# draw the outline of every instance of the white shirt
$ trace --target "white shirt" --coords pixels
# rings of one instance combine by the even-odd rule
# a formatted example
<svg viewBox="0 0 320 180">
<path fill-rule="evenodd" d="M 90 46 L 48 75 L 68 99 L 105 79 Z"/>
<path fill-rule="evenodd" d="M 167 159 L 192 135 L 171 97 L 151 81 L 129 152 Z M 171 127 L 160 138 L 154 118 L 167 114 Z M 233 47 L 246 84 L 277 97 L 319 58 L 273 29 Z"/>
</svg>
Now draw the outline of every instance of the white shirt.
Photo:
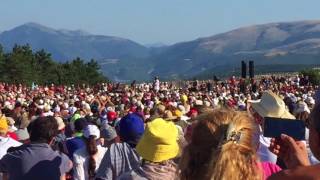
<svg viewBox="0 0 320 180">
<path fill-rule="evenodd" d="M 9 137 L 4 137 L 0 136 L 0 158 L 1 160 L 3 156 L 7 154 L 7 150 L 11 147 L 16 147 L 21 145 L 23 144 Z M 4 179 L 2 178 L 3 174 L 1 172 L 0 174 L 0 180 Z"/>
<path fill-rule="evenodd" d="M 154 89 L 156 90 L 160 90 L 160 81 L 158 79 L 156 80 L 155 81 Z"/>
<path fill-rule="evenodd" d="M 83 147 L 75 152 L 73 156 L 73 162 L 74 168 L 73 166 L 74 173 L 73 171 L 74 180 L 88 180 L 89 178 L 88 172 L 89 166 L 89 155 L 88 155 L 86 147 Z M 98 145 L 97 147 L 98 151 L 96 155 L 94 156 L 96 163 L 96 170 L 99 168 L 101 161 L 103 158 L 108 148 Z"/>
<path fill-rule="evenodd" d="M 320 163 L 319 162 L 319 160 L 317 160 L 316 156 L 315 158 L 310 148 L 309 143 L 309 130 L 307 127 L 305 133 L 306 142 L 306 146 L 308 154 L 309 160 L 312 165 Z"/>
<path fill-rule="evenodd" d="M 6 153 L 7 155 L 7 150 L 11 147 L 17 147 L 23 144 L 9 137 L 1 137 L 0 135 L 0 159 L 2 159 L 2 158 Z"/>
<path fill-rule="evenodd" d="M 261 132 L 259 136 L 259 148 L 257 152 L 257 153 L 259 157 L 261 162 L 270 162 L 274 164 L 276 164 L 277 160 L 277 156 L 270 151 L 269 151 L 268 147 L 269 148 L 271 142 L 271 138 L 264 137 L 262 133 L 262 129 L 260 125 L 260 130 Z"/>
</svg>

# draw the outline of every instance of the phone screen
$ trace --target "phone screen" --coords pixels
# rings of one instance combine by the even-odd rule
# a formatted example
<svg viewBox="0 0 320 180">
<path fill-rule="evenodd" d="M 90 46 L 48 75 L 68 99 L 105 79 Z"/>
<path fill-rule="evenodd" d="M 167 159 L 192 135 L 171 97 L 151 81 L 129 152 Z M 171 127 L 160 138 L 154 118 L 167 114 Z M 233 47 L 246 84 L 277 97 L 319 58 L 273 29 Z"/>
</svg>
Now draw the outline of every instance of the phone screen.
<svg viewBox="0 0 320 180">
<path fill-rule="evenodd" d="M 275 118 L 268 117 L 264 118 L 264 134 L 262 134 L 266 137 L 271 137 L 276 138 L 280 137 L 281 134 L 285 134 L 289 136 L 290 136 L 296 140 L 305 140 L 305 126 L 304 121 L 300 120 L 295 120 L 287 119 Z"/>
</svg>

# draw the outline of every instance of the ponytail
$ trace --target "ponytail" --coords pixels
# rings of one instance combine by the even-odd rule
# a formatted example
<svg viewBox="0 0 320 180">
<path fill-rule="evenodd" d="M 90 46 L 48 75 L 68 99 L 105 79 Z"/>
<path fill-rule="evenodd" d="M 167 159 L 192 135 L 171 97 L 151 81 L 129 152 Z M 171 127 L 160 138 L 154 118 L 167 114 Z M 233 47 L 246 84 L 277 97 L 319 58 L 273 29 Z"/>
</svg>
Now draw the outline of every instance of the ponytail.
<svg viewBox="0 0 320 180">
<path fill-rule="evenodd" d="M 220 141 L 218 146 L 212 154 L 211 162 L 211 166 L 213 169 L 211 177 L 213 179 L 226 180 L 230 179 L 241 180 L 258 180 L 263 178 L 261 170 L 257 163 L 258 161 L 256 153 L 258 136 L 258 130 L 256 125 L 252 123 L 252 118 L 243 113 L 237 113 L 233 118 L 233 120 L 227 124 L 227 128 L 222 128 L 224 133 L 220 134 Z"/>
<path fill-rule="evenodd" d="M 89 180 L 94 179 L 96 166 L 96 162 L 94 158 L 94 156 L 98 151 L 96 141 L 96 137 L 91 135 L 86 141 L 87 142 L 86 145 L 87 151 L 89 155 L 89 166 L 88 170 Z"/>
<path fill-rule="evenodd" d="M 257 158 L 254 151 L 251 149 L 241 145 L 232 142 L 228 142 L 222 146 L 219 150 L 215 151 L 212 155 L 212 160 L 211 165 L 213 168 L 212 174 L 210 175 L 212 180 L 227 180 L 231 179 L 242 180 L 258 180 L 262 179 L 262 175 L 257 164 Z"/>
<path fill-rule="evenodd" d="M 197 122 L 193 130 L 191 141 L 184 150 L 184 151 L 180 160 L 180 179 L 185 180 L 193 179 L 216 180 L 258 180 L 262 179 L 262 174 L 257 162 L 256 150 L 258 145 L 259 136 L 258 126 L 254 123 L 253 118 L 246 113 L 238 112 L 228 109 L 216 109 L 216 110 L 201 114 L 196 118 Z"/>
</svg>

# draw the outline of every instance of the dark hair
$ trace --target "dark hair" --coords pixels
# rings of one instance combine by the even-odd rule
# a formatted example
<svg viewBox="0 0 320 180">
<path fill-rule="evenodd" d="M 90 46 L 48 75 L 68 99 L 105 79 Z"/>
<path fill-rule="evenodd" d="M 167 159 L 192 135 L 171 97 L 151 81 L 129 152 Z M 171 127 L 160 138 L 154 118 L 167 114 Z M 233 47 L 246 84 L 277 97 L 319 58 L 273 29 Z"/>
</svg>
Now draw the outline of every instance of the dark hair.
<svg viewBox="0 0 320 180">
<path fill-rule="evenodd" d="M 76 120 L 74 124 L 75 128 L 76 133 L 77 132 L 81 132 L 88 124 L 87 120 L 84 118 L 80 118 Z"/>
<path fill-rule="evenodd" d="M 96 163 L 95 159 L 93 157 L 98 151 L 96 141 L 96 136 L 90 135 L 89 138 L 86 139 L 86 145 L 87 151 L 90 157 L 89 158 L 89 166 L 88 170 L 89 180 L 94 179 L 95 175 Z"/>
<path fill-rule="evenodd" d="M 47 117 L 40 117 L 35 120 L 29 124 L 31 125 L 28 126 L 28 130 L 30 134 L 30 140 L 31 142 L 48 143 L 58 134 L 58 126 L 57 122 L 53 116 L 49 116 Z"/>
</svg>

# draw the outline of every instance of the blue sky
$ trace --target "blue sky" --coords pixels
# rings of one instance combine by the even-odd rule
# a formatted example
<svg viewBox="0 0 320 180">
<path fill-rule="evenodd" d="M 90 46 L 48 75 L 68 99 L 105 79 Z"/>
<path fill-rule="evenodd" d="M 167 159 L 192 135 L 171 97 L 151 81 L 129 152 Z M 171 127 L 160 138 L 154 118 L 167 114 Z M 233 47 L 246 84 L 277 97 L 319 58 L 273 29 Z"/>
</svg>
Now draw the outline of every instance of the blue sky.
<svg viewBox="0 0 320 180">
<path fill-rule="evenodd" d="M 212 35 L 244 26 L 272 22 L 320 19 L 320 0 L 0 0 L 0 31 L 7 30 L 19 25 L 29 22 L 34 22 L 58 29 L 68 29 L 73 30 L 80 29 L 95 34 L 99 34 L 117 36 L 131 39 L 142 44 L 146 44 L 160 42 L 170 44 L 182 41 L 192 40 L 198 38 Z"/>
</svg>

